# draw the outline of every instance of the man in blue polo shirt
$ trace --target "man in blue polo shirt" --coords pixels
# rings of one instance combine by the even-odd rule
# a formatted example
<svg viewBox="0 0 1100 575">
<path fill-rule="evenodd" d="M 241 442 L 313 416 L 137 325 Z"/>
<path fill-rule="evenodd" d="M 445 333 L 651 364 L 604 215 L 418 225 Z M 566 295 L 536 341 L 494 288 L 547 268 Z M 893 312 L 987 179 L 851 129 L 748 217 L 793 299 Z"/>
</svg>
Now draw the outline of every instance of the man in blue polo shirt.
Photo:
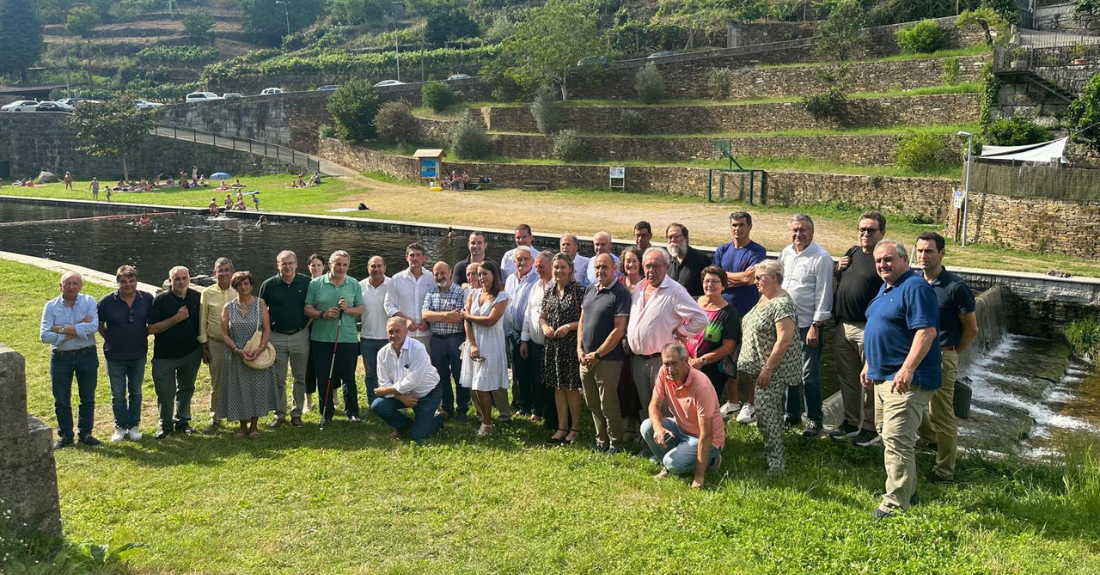
<svg viewBox="0 0 1100 575">
<path fill-rule="evenodd" d="M 100 321 L 98 331 L 104 339 L 103 351 L 106 361 L 111 390 L 112 406 L 116 427 L 111 437 L 111 442 L 119 442 L 128 438 L 135 441 L 141 439 L 142 435 L 139 429 L 142 404 L 142 387 L 148 352 L 147 320 L 153 301 L 153 295 L 137 289 L 138 282 L 136 269 L 129 265 L 122 265 L 116 272 L 117 290 L 104 296 L 97 305 Z"/>
<path fill-rule="evenodd" d="M 884 447 L 884 462 L 887 474 L 886 488 L 880 505 L 872 514 L 879 519 L 891 516 L 899 510 L 905 511 L 915 499 L 916 475 L 915 448 L 918 426 L 934 392 L 941 386 L 941 351 L 937 334 L 939 313 L 935 294 L 929 283 L 912 271 L 904 244 L 895 240 L 881 240 L 874 250 L 876 270 L 885 283 L 868 307 L 864 344 L 866 362 L 861 374 L 861 382 L 867 389 L 874 385 L 876 418 Z"/>
</svg>

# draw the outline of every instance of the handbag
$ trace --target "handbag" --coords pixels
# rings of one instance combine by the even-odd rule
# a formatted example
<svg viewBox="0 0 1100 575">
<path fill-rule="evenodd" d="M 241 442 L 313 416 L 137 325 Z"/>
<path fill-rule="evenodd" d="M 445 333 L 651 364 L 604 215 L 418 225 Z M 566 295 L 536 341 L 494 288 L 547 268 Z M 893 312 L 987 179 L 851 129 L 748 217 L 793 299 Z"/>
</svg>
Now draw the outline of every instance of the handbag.
<svg viewBox="0 0 1100 575">
<path fill-rule="evenodd" d="M 956 380 L 953 397 L 953 410 L 957 419 L 969 419 L 970 406 L 972 395 L 972 389 L 967 378 L 963 378 Z"/>
<path fill-rule="evenodd" d="M 244 362 L 246 366 L 254 369 L 263 370 L 272 366 L 275 360 L 276 351 L 269 341 L 259 354 L 252 360 L 245 359 Z M 260 343 L 262 339 L 262 332 L 260 324 L 260 319 L 263 310 L 257 309 L 257 325 L 256 330 L 245 345 L 243 349 L 246 353 L 250 353 L 260 348 Z"/>
</svg>

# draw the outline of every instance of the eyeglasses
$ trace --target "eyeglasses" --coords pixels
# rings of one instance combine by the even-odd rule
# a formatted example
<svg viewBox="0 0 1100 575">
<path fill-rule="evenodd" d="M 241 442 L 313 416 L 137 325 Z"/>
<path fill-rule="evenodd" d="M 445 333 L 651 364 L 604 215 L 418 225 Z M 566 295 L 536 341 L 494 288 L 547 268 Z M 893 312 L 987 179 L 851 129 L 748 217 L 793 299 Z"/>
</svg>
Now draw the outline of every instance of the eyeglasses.
<svg viewBox="0 0 1100 575">
<path fill-rule="evenodd" d="M 879 231 L 881 231 L 877 228 L 859 228 L 858 232 L 862 235 L 871 235 Z"/>
<path fill-rule="evenodd" d="M 764 280 L 764 279 L 769 276 L 755 276 L 753 280 L 755 284 L 755 282 L 760 282 Z"/>
</svg>

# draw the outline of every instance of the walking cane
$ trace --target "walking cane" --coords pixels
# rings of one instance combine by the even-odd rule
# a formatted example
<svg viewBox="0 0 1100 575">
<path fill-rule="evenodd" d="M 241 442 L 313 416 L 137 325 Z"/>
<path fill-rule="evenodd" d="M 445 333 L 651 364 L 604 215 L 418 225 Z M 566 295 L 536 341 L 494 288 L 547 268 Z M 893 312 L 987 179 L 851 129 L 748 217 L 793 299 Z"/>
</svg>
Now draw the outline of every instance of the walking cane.
<svg viewBox="0 0 1100 575">
<path fill-rule="evenodd" d="M 335 339 L 328 377 L 326 384 L 324 401 L 321 407 L 321 421 L 319 427 L 319 431 L 323 431 L 325 426 L 327 405 L 332 388 L 331 383 L 334 371 L 334 367 L 336 359 L 337 348 L 339 341 L 340 328 L 342 324 L 342 318 L 345 312 L 341 309 L 339 313 Z"/>
</svg>

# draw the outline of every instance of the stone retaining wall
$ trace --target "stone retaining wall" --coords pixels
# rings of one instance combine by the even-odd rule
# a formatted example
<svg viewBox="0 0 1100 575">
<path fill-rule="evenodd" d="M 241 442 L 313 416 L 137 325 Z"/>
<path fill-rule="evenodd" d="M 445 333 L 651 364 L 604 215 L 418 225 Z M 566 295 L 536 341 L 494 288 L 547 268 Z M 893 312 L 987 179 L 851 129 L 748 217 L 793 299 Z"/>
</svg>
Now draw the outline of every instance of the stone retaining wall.
<svg viewBox="0 0 1100 575">
<path fill-rule="evenodd" d="M 1100 236 L 1100 202 L 1079 202 L 1063 201 L 1041 198 L 1019 198 L 990 194 L 979 194 L 971 193 L 968 217 L 968 236 L 971 241 L 989 243 L 1006 248 L 1044 253 L 1058 253 L 1090 259 L 1100 258 L 1100 244 L 1095 239 Z M 955 217 L 953 208 L 949 214 L 947 230 L 955 230 Z M 1041 273 L 1047 270 L 1034 270 Z"/>
</svg>

